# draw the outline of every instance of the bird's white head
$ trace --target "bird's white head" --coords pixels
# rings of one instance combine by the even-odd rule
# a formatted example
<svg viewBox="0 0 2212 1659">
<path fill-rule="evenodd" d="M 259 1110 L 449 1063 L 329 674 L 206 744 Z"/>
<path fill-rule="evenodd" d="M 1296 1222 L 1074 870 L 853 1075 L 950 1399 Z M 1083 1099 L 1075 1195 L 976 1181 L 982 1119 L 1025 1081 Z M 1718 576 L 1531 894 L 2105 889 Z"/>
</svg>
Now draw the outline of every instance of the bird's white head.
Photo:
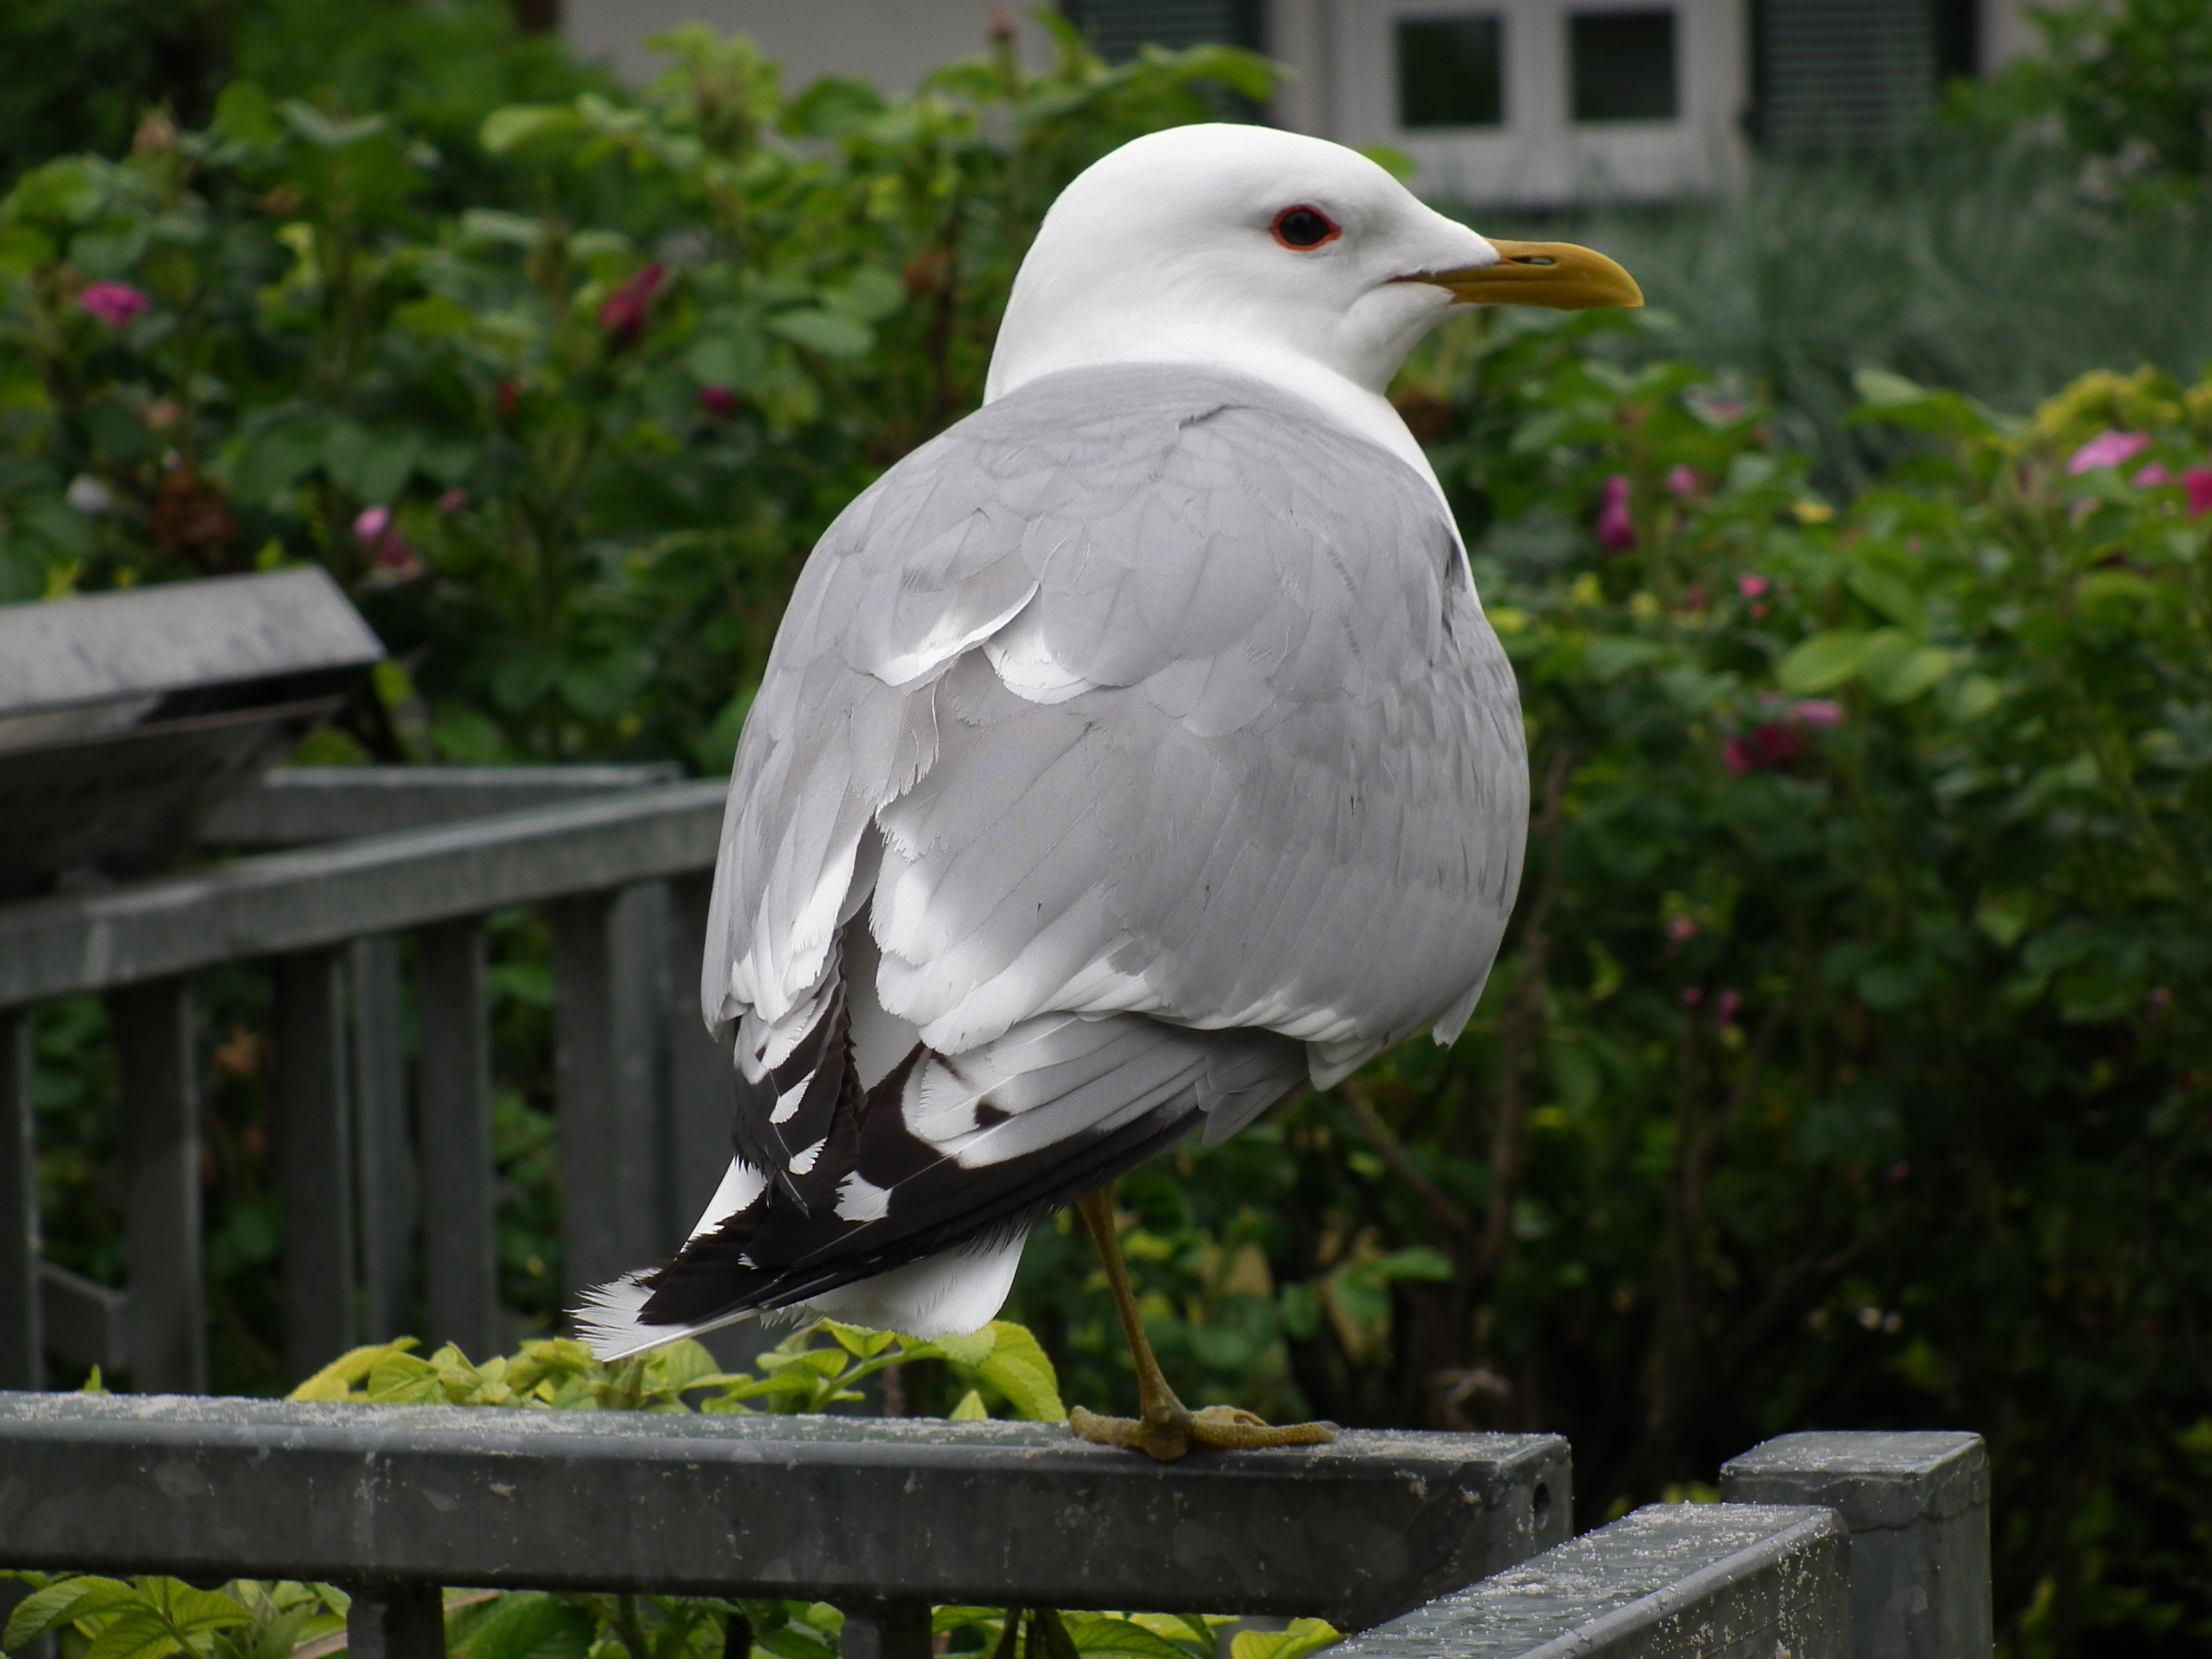
<svg viewBox="0 0 2212 1659">
<path fill-rule="evenodd" d="M 1494 243 L 1427 207 L 1374 161 L 1334 143 L 1254 125 L 1211 124 L 1171 129 L 1129 142 L 1081 173 L 1054 202 L 1018 274 L 991 363 L 987 399 L 1059 369 L 1137 361 L 1194 362 L 1234 367 L 1316 390 L 1316 374 L 1378 396 L 1419 339 L 1456 306 L 1516 302 L 1565 308 L 1642 303 L 1633 281 L 1608 258 L 1567 245 Z"/>
</svg>

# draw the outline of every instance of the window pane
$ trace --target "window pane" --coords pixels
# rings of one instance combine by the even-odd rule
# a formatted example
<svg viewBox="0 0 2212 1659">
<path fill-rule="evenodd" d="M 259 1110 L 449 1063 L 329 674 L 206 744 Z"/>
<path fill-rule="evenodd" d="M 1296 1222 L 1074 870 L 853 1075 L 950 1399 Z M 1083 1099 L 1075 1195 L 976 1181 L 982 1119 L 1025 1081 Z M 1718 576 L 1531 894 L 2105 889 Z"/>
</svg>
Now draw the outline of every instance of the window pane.
<svg viewBox="0 0 2212 1659">
<path fill-rule="evenodd" d="M 1571 19 L 1573 119 L 1582 122 L 1672 120 L 1677 115 L 1674 13 L 1670 9 L 1574 14 Z"/>
<path fill-rule="evenodd" d="M 1396 27 L 1401 128 L 1408 129 L 1499 125 L 1503 118 L 1502 21 L 1494 15 L 1401 19 Z"/>
</svg>

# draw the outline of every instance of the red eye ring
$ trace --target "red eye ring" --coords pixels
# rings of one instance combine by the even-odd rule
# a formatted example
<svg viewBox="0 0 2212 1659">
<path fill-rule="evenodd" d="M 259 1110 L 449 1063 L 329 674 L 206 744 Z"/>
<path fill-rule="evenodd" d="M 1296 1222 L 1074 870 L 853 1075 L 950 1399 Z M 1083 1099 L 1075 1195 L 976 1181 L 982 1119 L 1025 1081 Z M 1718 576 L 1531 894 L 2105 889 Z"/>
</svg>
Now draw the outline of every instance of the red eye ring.
<svg viewBox="0 0 2212 1659">
<path fill-rule="evenodd" d="M 1275 240 L 1280 246 L 1296 252 L 1308 252 L 1337 240 L 1342 234 L 1341 228 L 1325 214 L 1309 204 L 1298 204 L 1285 209 L 1277 215 L 1270 228 Z"/>
</svg>

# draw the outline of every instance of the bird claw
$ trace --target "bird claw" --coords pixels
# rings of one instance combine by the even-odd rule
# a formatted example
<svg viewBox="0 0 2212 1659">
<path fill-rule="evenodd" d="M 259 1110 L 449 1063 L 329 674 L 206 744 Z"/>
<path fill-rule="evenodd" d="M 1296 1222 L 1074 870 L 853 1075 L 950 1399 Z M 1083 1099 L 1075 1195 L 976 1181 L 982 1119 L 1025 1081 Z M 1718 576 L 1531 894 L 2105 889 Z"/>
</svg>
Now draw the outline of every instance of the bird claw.
<svg viewBox="0 0 2212 1659">
<path fill-rule="evenodd" d="M 1209 1407 L 1194 1413 L 1176 1405 L 1171 1413 L 1140 1419 L 1100 1416 L 1078 1405 L 1070 1410 L 1068 1423 L 1076 1436 L 1096 1443 L 1144 1451 L 1158 1461 L 1173 1461 L 1185 1455 L 1194 1444 L 1226 1449 L 1245 1449 L 1330 1443 L 1338 1437 L 1338 1426 L 1324 1421 L 1273 1426 L 1251 1412 L 1228 1406 Z"/>
</svg>

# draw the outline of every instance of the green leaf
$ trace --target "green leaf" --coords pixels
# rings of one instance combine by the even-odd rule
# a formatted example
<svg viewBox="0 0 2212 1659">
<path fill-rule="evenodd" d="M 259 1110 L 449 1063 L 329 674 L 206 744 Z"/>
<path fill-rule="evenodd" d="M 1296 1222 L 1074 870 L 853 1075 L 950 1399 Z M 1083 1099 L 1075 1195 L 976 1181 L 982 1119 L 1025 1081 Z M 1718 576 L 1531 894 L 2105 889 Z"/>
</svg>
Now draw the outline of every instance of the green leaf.
<svg viewBox="0 0 2212 1659">
<path fill-rule="evenodd" d="M 768 330 L 796 344 L 831 357 L 854 358 L 866 355 L 875 345 L 875 332 L 866 324 L 844 313 L 822 309 L 800 309 L 780 313 L 768 319 Z"/>
<path fill-rule="evenodd" d="M 149 1610 L 133 1610 L 121 1614 L 105 1626 L 86 1650 L 84 1659 L 163 1659 L 166 1656 L 181 1651 L 181 1645 L 159 1615 Z"/>
<path fill-rule="evenodd" d="M 837 1321 L 824 1319 L 820 1324 L 847 1352 L 862 1359 L 873 1358 L 898 1340 L 893 1333 L 844 1324 Z"/>
<path fill-rule="evenodd" d="M 768 371 L 768 345 L 758 329 L 749 323 L 732 320 L 716 326 L 696 341 L 686 353 L 685 364 L 703 385 L 736 388 L 755 383 Z"/>
<path fill-rule="evenodd" d="M 485 118 L 479 130 L 479 139 L 486 149 L 495 155 L 504 155 L 526 145 L 574 139 L 586 131 L 583 119 L 574 109 L 564 106 L 516 105 L 496 109 Z"/>
<path fill-rule="evenodd" d="M 1077 1613 L 1064 1613 L 1061 1616 L 1068 1634 L 1079 1653 L 1113 1659 L 1192 1659 L 1188 1650 L 1128 1620 L 1107 1614 L 1088 1616 Z"/>
<path fill-rule="evenodd" d="M 988 1420 L 989 1414 L 978 1391 L 971 1389 L 964 1394 L 948 1415 L 950 1421 L 975 1421 Z"/>
<path fill-rule="evenodd" d="M 584 1659 L 597 1632 L 597 1621 L 583 1609 L 549 1595 L 532 1591 L 506 1594 L 486 1605 L 483 1613 L 463 1623 L 457 1617 L 448 1637 L 448 1646 L 466 1653 L 467 1659 Z"/>
<path fill-rule="evenodd" d="M 1842 684 L 1858 671 L 1866 652 L 1867 635 L 1853 630 L 1839 630 L 1816 635 L 1801 643 L 1784 657 L 1777 668 L 1777 679 L 1785 690 L 1802 694 L 1823 691 Z"/>
<path fill-rule="evenodd" d="M 1067 1414 L 1058 1392 L 1055 1369 L 1033 1334 L 1019 1323 L 995 1321 L 988 1328 L 995 1340 L 988 1358 L 974 1369 L 980 1378 L 1002 1394 L 1017 1415 L 1028 1420 L 1054 1423 L 1064 1421 Z"/>
<path fill-rule="evenodd" d="M 1920 595 L 1897 573 L 1863 562 L 1854 563 L 1846 570 L 1845 580 L 1853 594 L 1890 621 L 1917 632 L 1925 626 L 1925 607 Z"/>
<path fill-rule="evenodd" d="M 175 1578 L 160 1577 L 141 1580 L 141 1593 L 157 1608 L 166 1613 L 170 1622 L 185 1633 L 252 1624 L 252 1615 L 237 1600 L 219 1591 L 199 1589 Z"/>
<path fill-rule="evenodd" d="M 1340 1632 L 1325 1621 L 1316 1619 L 1298 1619 L 1282 1632 L 1240 1632 L 1231 1639 L 1231 1659 L 1300 1659 L 1341 1640 Z"/>
<path fill-rule="evenodd" d="M 297 1401 L 333 1401 L 345 1399 L 356 1385 L 366 1380 L 379 1364 L 396 1355 L 403 1354 L 418 1345 L 416 1338 L 404 1337 L 388 1344 L 364 1346 L 352 1349 L 297 1386 L 286 1398 Z"/>
<path fill-rule="evenodd" d="M 1949 653 L 1938 647 L 1923 645 L 1911 649 L 1885 669 L 1878 678 L 1869 676 L 1875 693 L 1885 702 L 1901 704 L 1918 697 L 1945 678 L 1950 672 L 1954 661 Z"/>
<path fill-rule="evenodd" d="M 1431 1246 L 1422 1245 L 1407 1248 L 1386 1255 L 1375 1264 L 1385 1280 L 1411 1280 L 1431 1282 L 1449 1282 L 1455 1274 L 1451 1261 L 1443 1251 Z"/>
<path fill-rule="evenodd" d="M 265 427 L 250 441 L 231 474 L 232 495 L 247 505 L 264 505 L 320 460 L 331 433 L 329 422 L 323 416 L 310 414 L 294 416 Z"/>
<path fill-rule="evenodd" d="M 137 1603 L 140 1598 L 135 1588 L 117 1579 L 93 1577 L 68 1577 L 34 1592 L 15 1606 L 9 1618 L 0 1646 L 12 1652 L 48 1632 L 81 1618 L 96 1615 L 118 1607 Z"/>
<path fill-rule="evenodd" d="M 1584 659 L 1586 668 L 1592 677 L 1602 682 L 1612 680 L 1629 670 L 1655 661 L 1666 654 L 1666 648 L 1657 641 L 1631 636 L 1608 636 L 1594 641 L 1587 648 Z"/>
</svg>

